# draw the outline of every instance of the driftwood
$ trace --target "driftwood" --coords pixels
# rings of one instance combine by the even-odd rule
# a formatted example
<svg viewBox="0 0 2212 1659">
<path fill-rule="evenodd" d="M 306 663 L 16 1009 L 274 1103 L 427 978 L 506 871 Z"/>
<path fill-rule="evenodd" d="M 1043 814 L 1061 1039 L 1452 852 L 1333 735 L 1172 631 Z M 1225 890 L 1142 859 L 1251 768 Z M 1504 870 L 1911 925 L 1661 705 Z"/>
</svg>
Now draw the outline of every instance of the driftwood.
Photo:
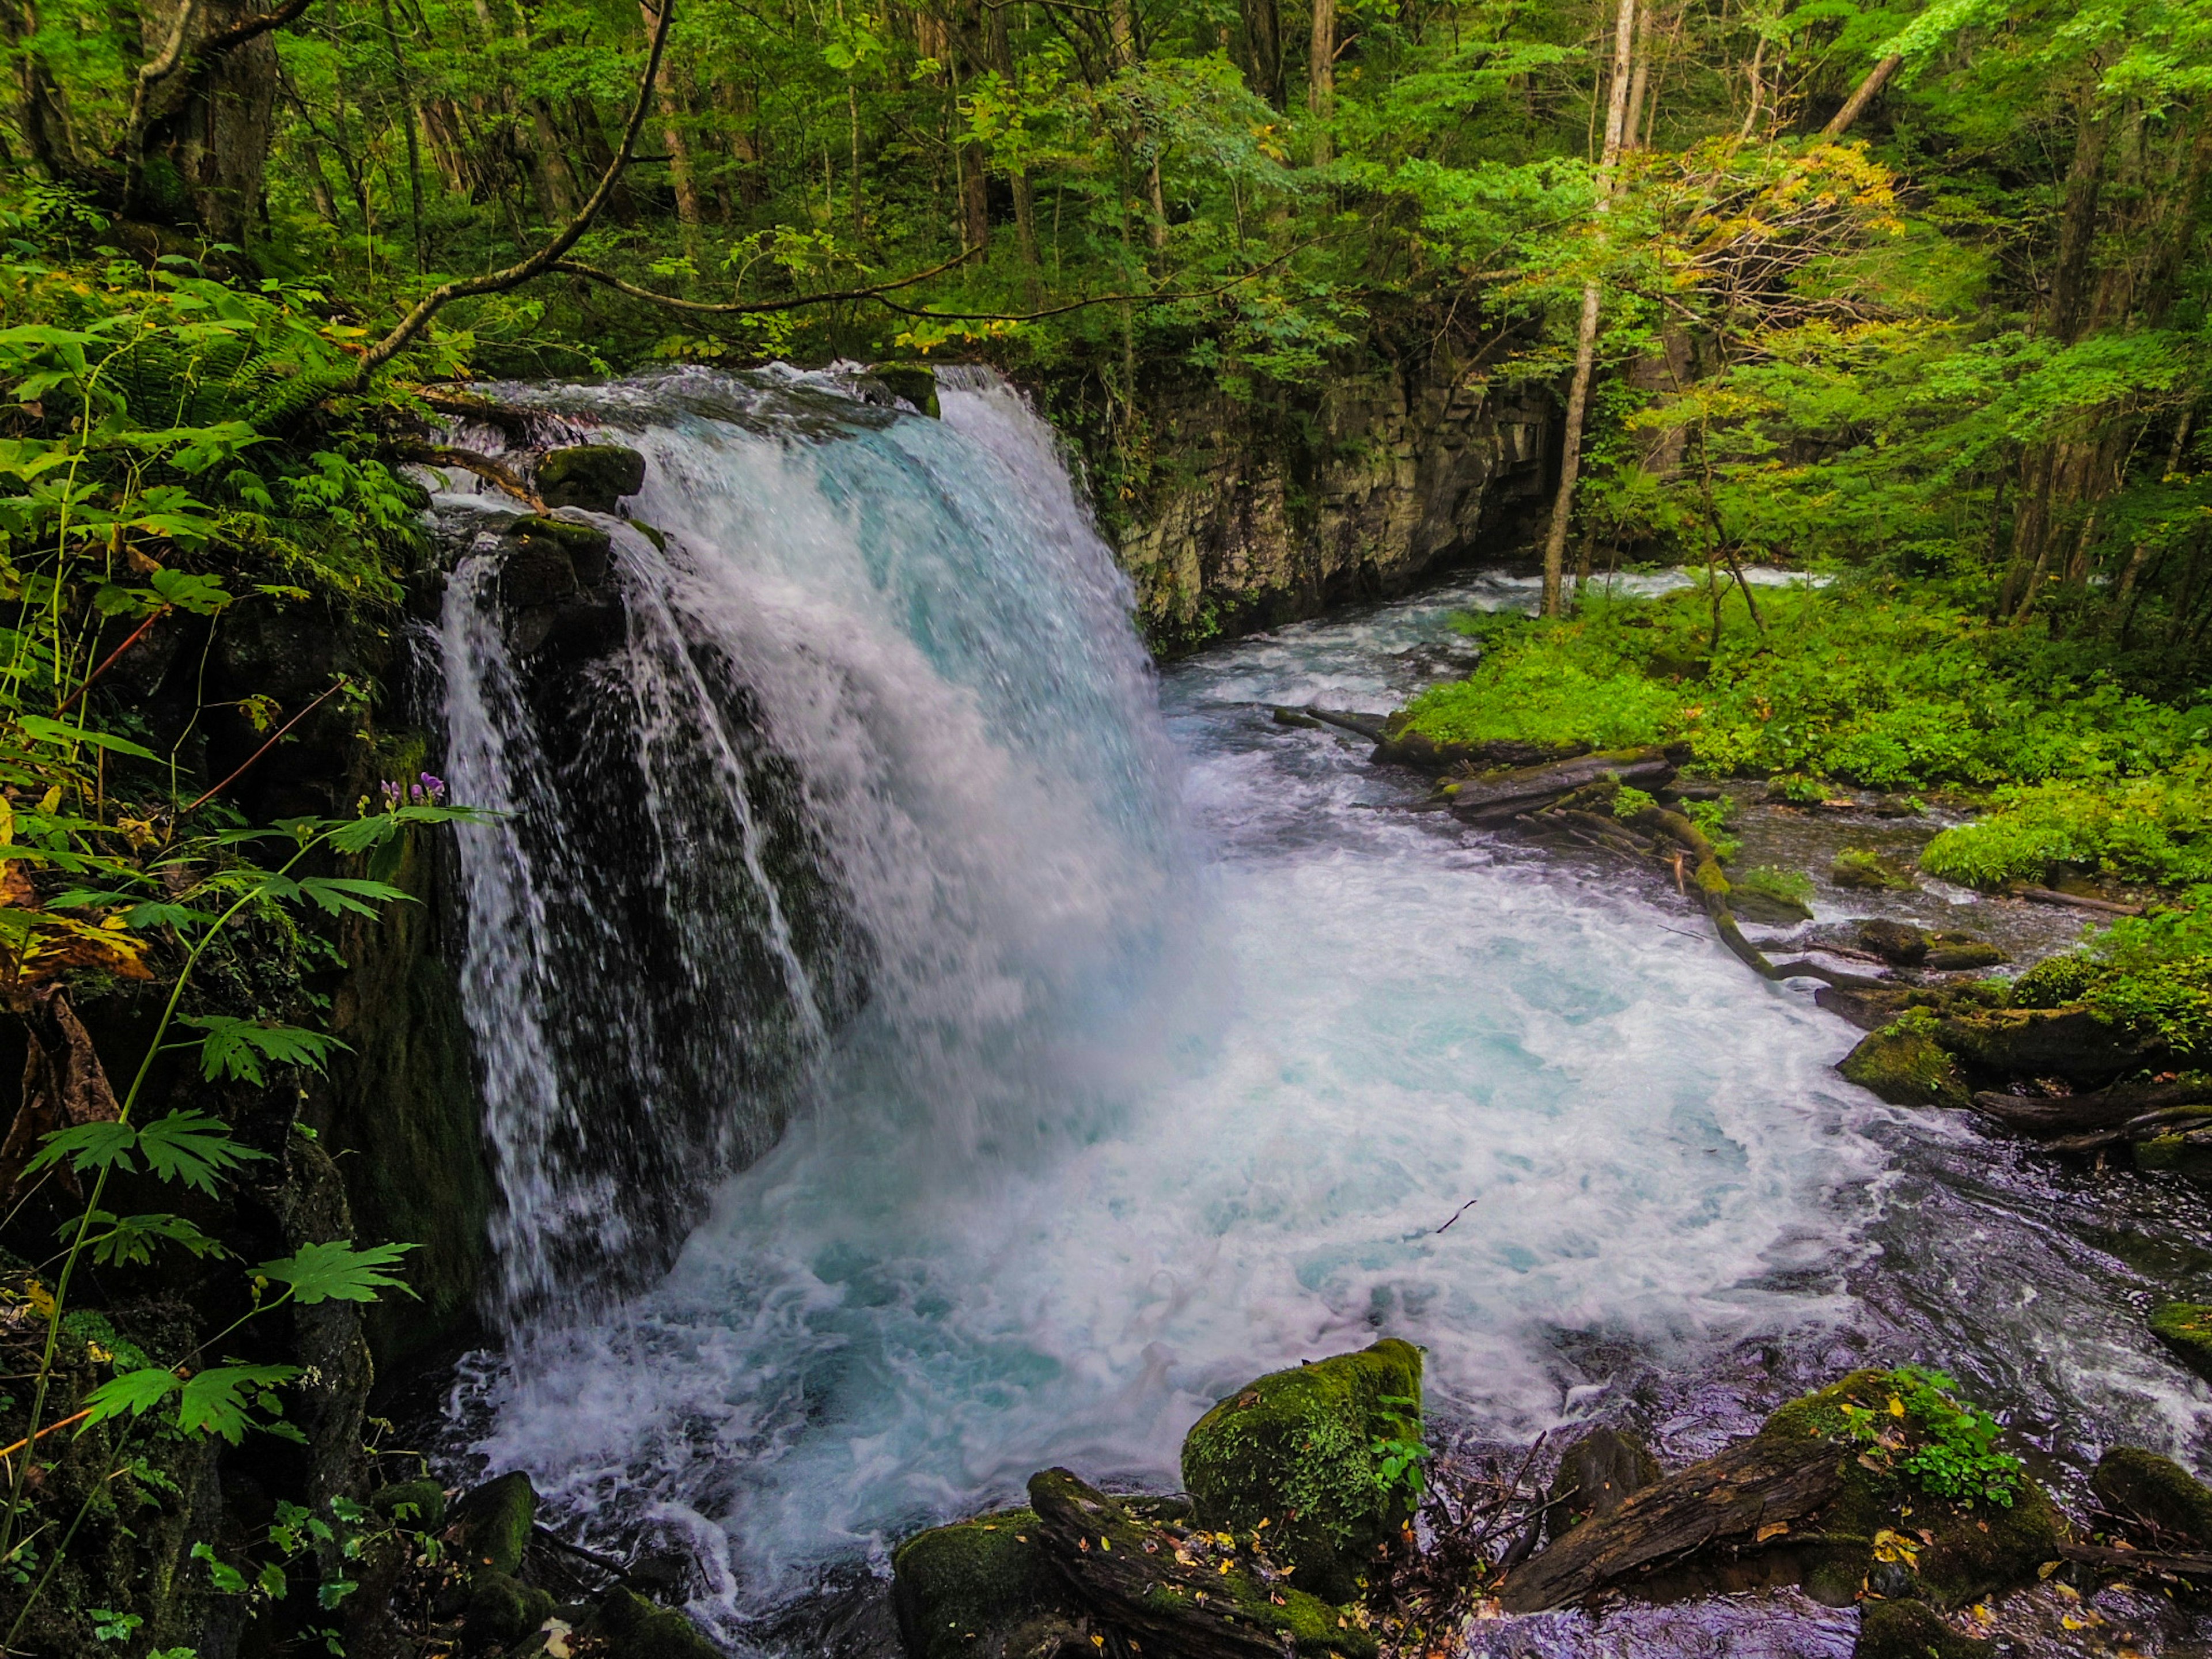
<svg viewBox="0 0 2212 1659">
<path fill-rule="evenodd" d="M 2196 1577 L 2212 1578 L 2212 1555 L 2144 1550 L 2118 1549 L 2066 1542 L 2058 1546 L 2057 1553 L 2064 1559 L 2094 1566 L 2130 1571 L 2148 1571 Z"/>
<path fill-rule="evenodd" d="M 2019 884 L 2008 890 L 2016 896 L 2035 902 L 2131 916 L 2141 916 L 2143 913 L 2143 908 L 2067 893 L 2036 885 Z"/>
<path fill-rule="evenodd" d="M 1574 1604 L 1608 1584 L 1657 1564 L 1714 1543 L 1736 1540 L 1756 1547 L 1762 1528 L 1807 1516 L 1832 1501 L 1843 1488 L 1843 1453 L 1820 1441 L 1777 1442 L 1753 1437 L 1631 1494 L 1612 1514 L 1587 1521 L 1508 1576 L 1499 1599 L 1505 1611 L 1524 1614 Z"/>
<path fill-rule="evenodd" d="M 2146 1130 L 2192 1107 L 2203 1106 L 2204 1115 L 2212 1115 L 2212 1082 L 2181 1083 L 2158 1085 L 2122 1085 L 2089 1092 L 2053 1097 L 2025 1097 L 1987 1091 L 1972 1095 L 1974 1110 L 2021 1132 L 2045 1137 L 2110 1133 L 2117 1139 L 2130 1138 L 2126 1131 L 2140 1124 Z"/>
<path fill-rule="evenodd" d="M 1221 1547 L 1212 1534 L 1141 1522 L 1121 1503 L 1096 1490 L 1064 1468 L 1035 1474 L 1028 1486 L 1044 1551 L 1082 1600 L 1113 1624 L 1139 1634 L 1146 1648 L 1196 1659 L 1281 1659 L 1295 1640 L 1299 1652 L 1334 1651 L 1346 1659 L 1371 1659 L 1376 1641 L 1332 1607 L 1289 1586 L 1285 1577 Z"/>
<path fill-rule="evenodd" d="M 1382 741 L 1389 716 L 1328 709 L 1310 703 L 1301 711 L 1315 720 L 1345 730 L 1374 741 Z"/>
<path fill-rule="evenodd" d="M 1453 786 L 1450 811 L 1463 821 L 1477 823 L 1502 822 L 1549 804 L 1608 777 L 1638 787 L 1662 785 L 1672 778 L 1674 769 L 1662 750 L 1646 749 L 1595 754 L 1467 779 Z"/>
</svg>

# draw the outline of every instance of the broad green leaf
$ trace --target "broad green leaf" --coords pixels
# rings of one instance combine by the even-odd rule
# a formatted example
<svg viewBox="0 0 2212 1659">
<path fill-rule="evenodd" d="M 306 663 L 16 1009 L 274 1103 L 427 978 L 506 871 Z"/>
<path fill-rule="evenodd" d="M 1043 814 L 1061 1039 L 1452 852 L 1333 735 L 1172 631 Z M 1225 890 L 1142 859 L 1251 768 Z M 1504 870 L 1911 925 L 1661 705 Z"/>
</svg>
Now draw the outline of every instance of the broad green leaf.
<svg viewBox="0 0 2212 1659">
<path fill-rule="evenodd" d="M 135 1418 L 163 1403 L 184 1384 L 171 1369 L 147 1367 L 125 1371 L 97 1388 L 86 1397 L 87 1427 L 127 1413 Z"/>
<path fill-rule="evenodd" d="M 130 1154 L 138 1143 L 138 1132 L 131 1125 L 118 1121 L 94 1121 L 53 1132 L 46 1136 L 40 1149 L 26 1166 L 26 1174 L 33 1174 L 68 1158 L 71 1169 L 78 1173 L 113 1169 L 129 1174 L 138 1168 Z"/>
<path fill-rule="evenodd" d="M 209 1079 L 228 1078 L 259 1085 L 265 1081 L 264 1061 L 299 1065 L 317 1072 L 324 1070 L 331 1050 L 346 1051 L 348 1046 L 333 1037 L 308 1029 L 224 1016 L 192 1016 L 182 1018 L 179 1023 L 206 1032 L 200 1044 L 203 1074 Z"/>
<path fill-rule="evenodd" d="M 349 1240 L 307 1245 L 291 1256 L 263 1264 L 254 1271 L 266 1279 L 289 1285 L 294 1299 L 307 1305 L 332 1299 L 363 1303 L 376 1301 L 383 1289 L 395 1289 L 414 1295 L 404 1281 L 385 1270 L 397 1266 L 405 1253 L 417 1247 L 411 1243 L 385 1243 L 358 1249 Z"/>
<path fill-rule="evenodd" d="M 216 1557 L 211 1546 L 203 1540 L 195 1543 L 191 1550 L 191 1558 L 206 1564 L 213 1587 L 219 1592 L 226 1594 L 241 1594 L 247 1589 L 247 1581 L 244 1575 Z M 190 1652 L 191 1650 L 177 1650 L 178 1652 Z"/>
<path fill-rule="evenodd" d="M 79 744 L 108 750 L 157 763 L 161 757 L 144 746 L 109 733 L 89 730 L 51 718 L 27 714 L 16 714 L 15 724 L 35 741 L 69 744 Z"/>
<path fill-rule="evenodd" d="M 222 1121 L 204 1114 L 191 1111 L 173 1113 L 144 1124 L 137 1133 L 138 1149 L 151 1172 L 165 1180 L 175 1180 L 213 1195 L 215 1177 L 246 1162 L 266 1159 L 267 1154 L 234 1141 Z"/>
<path fill-rule="evenodd" d="M 237 1444 L 247 1429 L 260 1426 L 249 1413 L 267 1389 L 294 1380 L 301 1372 L 298 1367 L 279 1364 L 228 1364 L 206 1368 L 185 1382 L 180 1390 L 175 1425 L 185 1434 L 215 1433 Z"/>
<path fill-rule="evenodd" d="M 300 892 L 324 910 L 333 915 L 348 912 L 374 919 L 380 913 L 376 905 L 366 902 L 372 899 L 383 902 L 411 901 L 412 896 L 403 890 L 380 880 L 319 877 L 301 878 L 298 884 Z"/>
<path fill-rule="evenodd" d="M 226 1255 L 222 1246 L 184 1217 L 159 1212 L 118 1217 L 104 1211 L 93 1211 L 90 1218 L 93 1230 L 86 1241 L 100 1264 L 139 1265 L 150 1261 L 156 1243 L 173 1243 L 199 1258 Z M 64 1238 L 74 1237 L 78 1223 L 76 1218 L 64 1221 L 58 1230 Z"/>
</svg>

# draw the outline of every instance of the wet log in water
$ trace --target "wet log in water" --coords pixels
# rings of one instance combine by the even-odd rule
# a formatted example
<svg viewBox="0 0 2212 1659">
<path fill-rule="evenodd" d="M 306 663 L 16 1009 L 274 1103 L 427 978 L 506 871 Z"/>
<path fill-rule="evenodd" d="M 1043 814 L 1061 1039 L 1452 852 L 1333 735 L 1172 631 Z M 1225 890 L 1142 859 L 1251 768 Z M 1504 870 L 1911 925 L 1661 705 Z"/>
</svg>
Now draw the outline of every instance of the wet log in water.
<svg viewBox="0 0 2212 1659">
<path fill-rule="evenodd" d="M 2174 1115 L 2197 1115 L 2186 1109 L 2202 1106 L 2203 1115 L 2212 1115 L 2212 1082 L 2179 1083 L 2159 1085 L 2124 1085 L 2083 1093 L 2051 1097 L 2030 1097 L 1983 1091 L 1972 1097 L 1975 1111 L 2027 1133 L 2046 1138 L 2058 1136 L 2108 1136 L 2113 1139 L 2134 1138 L 2127 1132 L 2139 1127 L 2144 1135 L 2154 1133 L 2172 1121 Z"/>
<path fill-rule="evenodd" d="M 1550 804 L 1607 777 L 1639 787 L 1658 787 L 1671 780 L 1674 769 L 1661 749 L 1644 749 L 1600 753 L 1468 778 L 1452 786 L 1450 811 L 1464 822 L 1495 824 Z"/>
<path fill-rule="evenodd" d="M 1645 1568 L 1711 1544 L 1735 1540 L 1755 1544 L 1759 1528 L 1808 1516 L 1833 1499 L 1843 1487 L 1842 1455 L 1835 1447 L 1815 1441 L 1786 1443 L 1753 1438 L 1632 1494 L 1613 1514 L 1588 1521 L 1508 1576 L 1499 1599 L 1505 1611 L 1523 1614 L 1569 1605 Z"/>
</svg>

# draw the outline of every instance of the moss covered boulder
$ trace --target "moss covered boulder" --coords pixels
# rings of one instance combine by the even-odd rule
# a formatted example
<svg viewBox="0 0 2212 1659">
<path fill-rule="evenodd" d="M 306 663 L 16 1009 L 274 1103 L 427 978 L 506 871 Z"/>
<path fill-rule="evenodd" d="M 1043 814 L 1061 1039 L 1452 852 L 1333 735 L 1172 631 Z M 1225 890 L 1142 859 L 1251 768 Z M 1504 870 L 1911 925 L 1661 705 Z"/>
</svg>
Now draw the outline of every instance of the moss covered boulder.
<svg viewBox="0 0 2212 1659">
<path fill-rule="evenodd" d="M 636 494 L 642 486 L 647 469 L 646 458 L 636 450 L 621 446 L 596 444 L 569 447 L 549 452 L 538 465 L 535 476 L 540 496 L 549 508 L 571 507 L 613 514 L 621 498 Z"/>
<path fill-rule="evenodd" d="M 1854 1659 L 1984 1659 L 1996 1650 L 1990 1642 L 1966 1636 L 1951 1626 L 1936 1611 L 1917 1600 L 1870 1601 L 1864 1605 L 1859 1634 L 1854 1650 Z"/>
<path fill-rule="evenodd" d="M 1182 1472 L 1201 1525 L 1235 1534 L 1268 1526 L 1273 1554 L 1290 1565 L 1297 1587 L 1334 1602 L 1351 1600 L 1376 1553 L 1410 1516 L 1410 1493 L 1402 1483 L 1386 1484 L 1377 1442 L 1412 1442 L 1419 1439 L 1423 1363 L 1419 1348 L 1387 1338 L 1363 1351 L 1267 1375 L 1218 1402 L 1188 1433 L 1182 1449 Z"/>
<path fill-rule="evenodd" d="M 2142 1528 L 2154 1543 L 2168 1549 L 2185 1547 L 2202 1550 L 2212 1547 L 2212 1491 L 2172 1460 L 2143 1449 L 2121 1446 L 2108 1449 L 2094 1472 L 2091 1486 L 2098 1499 L 2109 1512 Z"/>
<path fill-rule="evenodd" d="M 2155 1308 L 2149 1316 L 2149 1330 L 2187 1366 L 2203 1376 L 2212 1379 L 2212 1306 L 2184 1303 L 2169 1303 Z"/>
<path fill-rule="evenodd" d="M 534 1525 L 538 1498 L 527 1475 L 516 1471 L 471 1489 L 460 1501 L 455 1516 L 459 1532 L 457 1553 L 460 1561 L 471 1570 L 484 1568 L 507 1574 L 519 1572 Z"/>
<path fill-rule="evenodd" d="M 2035 1580 L 2041 1565 L 2056 1559 L 2065 1534 L 2063 1520 L 2040 1486 L 2017 1461 L 1997 1448 L 1998 1427 L 1988 1416 L 1955 1400 L 1948 1378 L 1916 1367 L 1891 1371 L 1861 1370 L 1779 1409 L 1760 1431 L 1762 1440 L 1824 1440 L 1837 1447 L 1844 1487 L 1818 1518 L 1820 1542 L 1807 1551 L 1803 1582 L 1809 1595 L 1830 1605 L 1847 1605 L 1881 1579 L 1880 1591 L 1892 1599 L 1915 1597 L 1943 1609 Z"/>
<path fill-rule="evenodd" d="M 581 1628 L 584 1634 L 605 1639 L 611 1653 L 622 1656 L 622 1659 L 725 1659 L 720 1649 L 684 1613 L 661 1607 L 618 1585 L 606 1592 L 592 1618 Z"/>
<path fill-rule="evenodd" d="M 1577 1439 L 1565 1452 L 1547 1494 L 1547 1516 L 1550 1535 L 1555 1540 L 1588 1519 L 1614 1513 L 1629 1495 L 1658 1481 L 1661 1468 L 1643 1441 L 1632 1433 L 1601 1426 Z"/>
<path fill-rule="evenodd" d="M 1971 1104 L 1971 1092 L 1966 1078 L 1950 1051 L 1937 1039 L 1938 1021 L 1922 1011 L 1912 1011 L 1863 1038 L 1837 1068 L 1841 1075 L 1890 1103 L 1901 1106 L 1965 1109 Z"/>
<path fill-rule="evenodd" d="M 893 1605 L 908 1650 L 918 1659 L 1044 1659 L 1082 1644 L 1088 1627 L 1085 1614 L 1042 1546 L 1037 1515 L 1021 1507 L 922 1532 L 894 1552 Z"/>
</svg>

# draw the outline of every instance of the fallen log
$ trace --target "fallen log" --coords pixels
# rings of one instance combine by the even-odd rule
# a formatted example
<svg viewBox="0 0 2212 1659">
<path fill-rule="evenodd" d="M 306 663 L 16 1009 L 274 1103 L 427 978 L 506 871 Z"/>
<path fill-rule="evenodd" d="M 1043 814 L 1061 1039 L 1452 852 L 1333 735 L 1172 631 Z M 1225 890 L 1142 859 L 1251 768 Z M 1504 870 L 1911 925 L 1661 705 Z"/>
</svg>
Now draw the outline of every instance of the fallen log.
<svg viewBox="0 0 2212 1659">
<path fill-rule="evenodd" d="M 2118 1549 L 2067 1542 L 2059 1546 L 2058 1553 L 2064 1559 L 2094 1566 L 2130 1571 L 2148 1571 L 2179 1576 L 2212 1578 L 2212 1556 L 2148 1550 Z"/>
<path fill-rule="evenodd" d="M 1376 1640 L 1337 1608 L 1289 1585 L 1287 1577 L 1254 1555 L 1224 1546 L 1218 1534 L 1142 1521 L 1121 1502 L 1091 1487 L 1065 1468 L 1053 1468 L 1032 1476 L 1029 1489 L 1043 1549 L 1080 1599 L 1109 1622 L 1135 1632 L 1162 1651 L 1197 1659 L 1281 1659 L 1292 1648 L 1299 1656 L 1334 1653 L 1344 1659 L 1373 1659 Z"/>
<path fill-rule="evenodd" d="M 2147 1115 L 2202 1104 L 2212 1111 L 2212 1082 L 2178 1083 L 2160 1085 L 2120 1085 L 2097 1091 L 2054 1097 L 2024 1097 L 1994 1091 L 1978 1091 L 1972 1097 L 1972 1108 L 1978 1113 L 2020 1131 L 2042 1137 L 2123 1132 Z"/>
<path fill-rule="evenodd" d="M 2009 890 L 2014 896 L 2035 902 L 2131 916 L 2140 916 L 2144 913 L 2142 908 L 2061 891 L 2035 885 L 2019 884 Z"/>
<path fill-rule="evenodd" d="M 1674 769 L 1662 750 L 1654 748 L 1604 752 L 1472 777 L 1446 786 L 1454 815 L 1465 822 L 1478 823 L 1501 822 L 1548 804 L 1607 777 L 1638 787 L 1663 784 L 1674 775 Z"/>
<path fill-rule="evenodd" d="M 1571 1605 L 1641 1570 L 1707 1546 L 1736 1540 L 1756 1548 L 1761 1529 L 1808 1516 L 1834 1499 L 1844 1487 L 1843 1453 L 1826 1442 L 1753 1438 L 1630 1494 L 1612 1514 L 1589 1519 L 1508 1576 L 1498 1599 L 1505 1612 L 1524 1614 Z M 1776 1541 L 1790 1543 L 1785 1529 Z"/>
<path fill-rule="evenodd" d="M 1373 741 L 1382 742 L 1389 716 L 1328 709 L 1316 704 L 1309 704 L 1301 711 L 1315 720 L 1347 731 Z"/>
</svg>

